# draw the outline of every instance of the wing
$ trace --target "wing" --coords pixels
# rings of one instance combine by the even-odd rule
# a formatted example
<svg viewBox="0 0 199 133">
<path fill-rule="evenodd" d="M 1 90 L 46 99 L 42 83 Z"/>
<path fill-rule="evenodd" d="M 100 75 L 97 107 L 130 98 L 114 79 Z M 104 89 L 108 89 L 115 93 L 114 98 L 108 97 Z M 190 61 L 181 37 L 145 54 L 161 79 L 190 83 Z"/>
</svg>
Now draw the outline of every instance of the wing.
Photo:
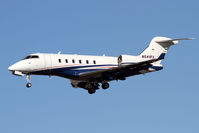
<svg viewBox="0 0 199 133">
<path fill-rule="evenodd" d="M 79 78 L 82 79 L 91 79 L 106 80 L 108 81 L 122 79 L 126 77 L 134 75 L 141 74 L 139 71 L 145 69 L 146 69 L 150 66 L 152 66 L 151 63 L 161 60 L 161 58 L 157 58 L 159 59 L 154 59 L 140 62 L 136 63 L 123 65 L 119 65 L 116 67 L 108 69 L 96 71 L 95 72 L 83 73 L 79 75 Z"/>
</svg>

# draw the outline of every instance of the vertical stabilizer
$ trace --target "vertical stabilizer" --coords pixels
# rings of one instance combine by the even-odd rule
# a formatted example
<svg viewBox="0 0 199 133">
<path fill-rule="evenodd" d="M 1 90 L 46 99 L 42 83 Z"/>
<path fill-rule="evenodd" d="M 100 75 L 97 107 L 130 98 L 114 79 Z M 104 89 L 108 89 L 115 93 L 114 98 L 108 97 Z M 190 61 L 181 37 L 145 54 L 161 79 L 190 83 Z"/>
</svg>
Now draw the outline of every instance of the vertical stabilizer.
<svg viewBox="0 0 199 133">
<path fill-rule="evenodd" d="M 164 37 L 154 37 L 147 48 L 138 56 L 141 56 L 141 58 L 147 58 L 151 59 L 156 58 L 163 59 L 155 63 L 161 63 L 161 62 L 164 58 L 170 46 L 177 44 L 179 41 L 180 40 L 192 40 L 191 38 L 175 39 L 168 38 Z"/>
</svg>

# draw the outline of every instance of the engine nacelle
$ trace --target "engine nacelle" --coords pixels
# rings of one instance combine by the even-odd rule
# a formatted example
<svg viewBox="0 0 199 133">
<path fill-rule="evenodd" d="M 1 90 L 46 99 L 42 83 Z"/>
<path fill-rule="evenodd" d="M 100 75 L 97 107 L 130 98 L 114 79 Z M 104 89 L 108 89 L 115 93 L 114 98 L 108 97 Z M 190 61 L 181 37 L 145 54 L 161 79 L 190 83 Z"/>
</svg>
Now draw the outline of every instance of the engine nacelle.
<svg viewBox="0 0 199 133">
<path fill-rule="evenodd" d="M 120 64 L 124 63 L 137 62 L 138 61 L 138 57 L 137 56 L 127 55 L 120 55 L 118 58 L 118 65 L 122 65 Z"/>
</svg>

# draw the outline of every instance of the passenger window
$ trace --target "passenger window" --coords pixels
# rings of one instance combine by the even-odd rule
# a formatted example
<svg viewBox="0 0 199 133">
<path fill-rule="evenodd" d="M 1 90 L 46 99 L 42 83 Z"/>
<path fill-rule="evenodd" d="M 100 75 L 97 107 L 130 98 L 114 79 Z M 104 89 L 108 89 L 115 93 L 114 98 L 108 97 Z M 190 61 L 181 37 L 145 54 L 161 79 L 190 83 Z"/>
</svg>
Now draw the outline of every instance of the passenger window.
<svg viewBox="0 0 199 133">
<path fill-rule="evenodd" d="M 68 59 L 65 59 L 65 62 L 68 63 Z"/>
<path fill-rule="evenodd" d="M 96 64 L 96 61 L 94 59 L 93 63 Z"/>
<path fill-rule="evenodd" d="M 86 60 L 86 63 L 89 64 L 89 62 L 90 61 Z"/>
<path fill-rule="evenodd" d="M 73 58 L 72 63 L 75 63 L 75 60 Z"/>
<path fill-rule="evenodd" d="M 80 59 L 79 61 L 80 65 L 82 62 Z"/>
<path fill-rule="evenodd" d="M 61 63 L 61 59 L 58 59 L 59 63 Z"/>
</svg>

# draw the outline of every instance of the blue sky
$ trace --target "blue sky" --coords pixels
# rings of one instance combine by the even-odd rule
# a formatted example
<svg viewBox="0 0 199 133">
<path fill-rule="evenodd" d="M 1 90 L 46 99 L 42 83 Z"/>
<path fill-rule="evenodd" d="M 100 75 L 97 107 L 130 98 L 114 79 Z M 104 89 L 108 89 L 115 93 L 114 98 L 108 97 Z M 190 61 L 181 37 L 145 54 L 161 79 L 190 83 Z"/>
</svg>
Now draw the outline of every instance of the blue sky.
<svg viewBox="0 0 199 133">
<path fill-rule="evenodd" d="M 163 63 L 164 69 L 158 72 L 128 78 L 126 81 L 111 82 L 111 87 L 107 90 L 98 90 L 96 94 L 90 96 L 84 89 L 75 89 L 71 87 L 69 81 L 65 79 L 57 77 L 37 76 L 32 76 L 32 89 L 26 89 L 25 84 L 26 84 L 25 77 L 12 76 L 10 72 L 7 70 L 8 66 L 23 58 L 28 54 L 37 52 L 56 53 L 59 51 L 66 53 L 100 55 L 104 54 L 114 56 L 118 56 L 121 54 L 130 54 L 135 55 L 142 51 L 155 36 L 164 36 L 174 38 L 178 38 L 189 37 L 198 38 L 199 32 L 198 28 L 199 20 L 198 14 L 199 10 L 197 0 L 168 0 L 164 1 L 154 0 L 147 1 L 123 0 L 75 0 L 71 1 L 63 0 L 36 0 L 32 1 L 22 0 L 0 0 L 0 44 L 1 50 L 0 54 L 2 59 L 0 68 L 1 76 L 0 101 L 0 132 L 5 133 L 41 133 L 45 132 L 50 133 L 64 133 L 68 132 L 73 133 L 83 132 L 88 133 L 100 133 L 104 132 L 113 133 L 129 132 L 144 133 L 185 133 L 190 132 L 195 133 L 199 133 L 199 92 L 198 77 L 199 73 L 198 50 L 199 49 L 198 40 L 187 41 L 183 41 L 169 50 Z"/>
</svg>

